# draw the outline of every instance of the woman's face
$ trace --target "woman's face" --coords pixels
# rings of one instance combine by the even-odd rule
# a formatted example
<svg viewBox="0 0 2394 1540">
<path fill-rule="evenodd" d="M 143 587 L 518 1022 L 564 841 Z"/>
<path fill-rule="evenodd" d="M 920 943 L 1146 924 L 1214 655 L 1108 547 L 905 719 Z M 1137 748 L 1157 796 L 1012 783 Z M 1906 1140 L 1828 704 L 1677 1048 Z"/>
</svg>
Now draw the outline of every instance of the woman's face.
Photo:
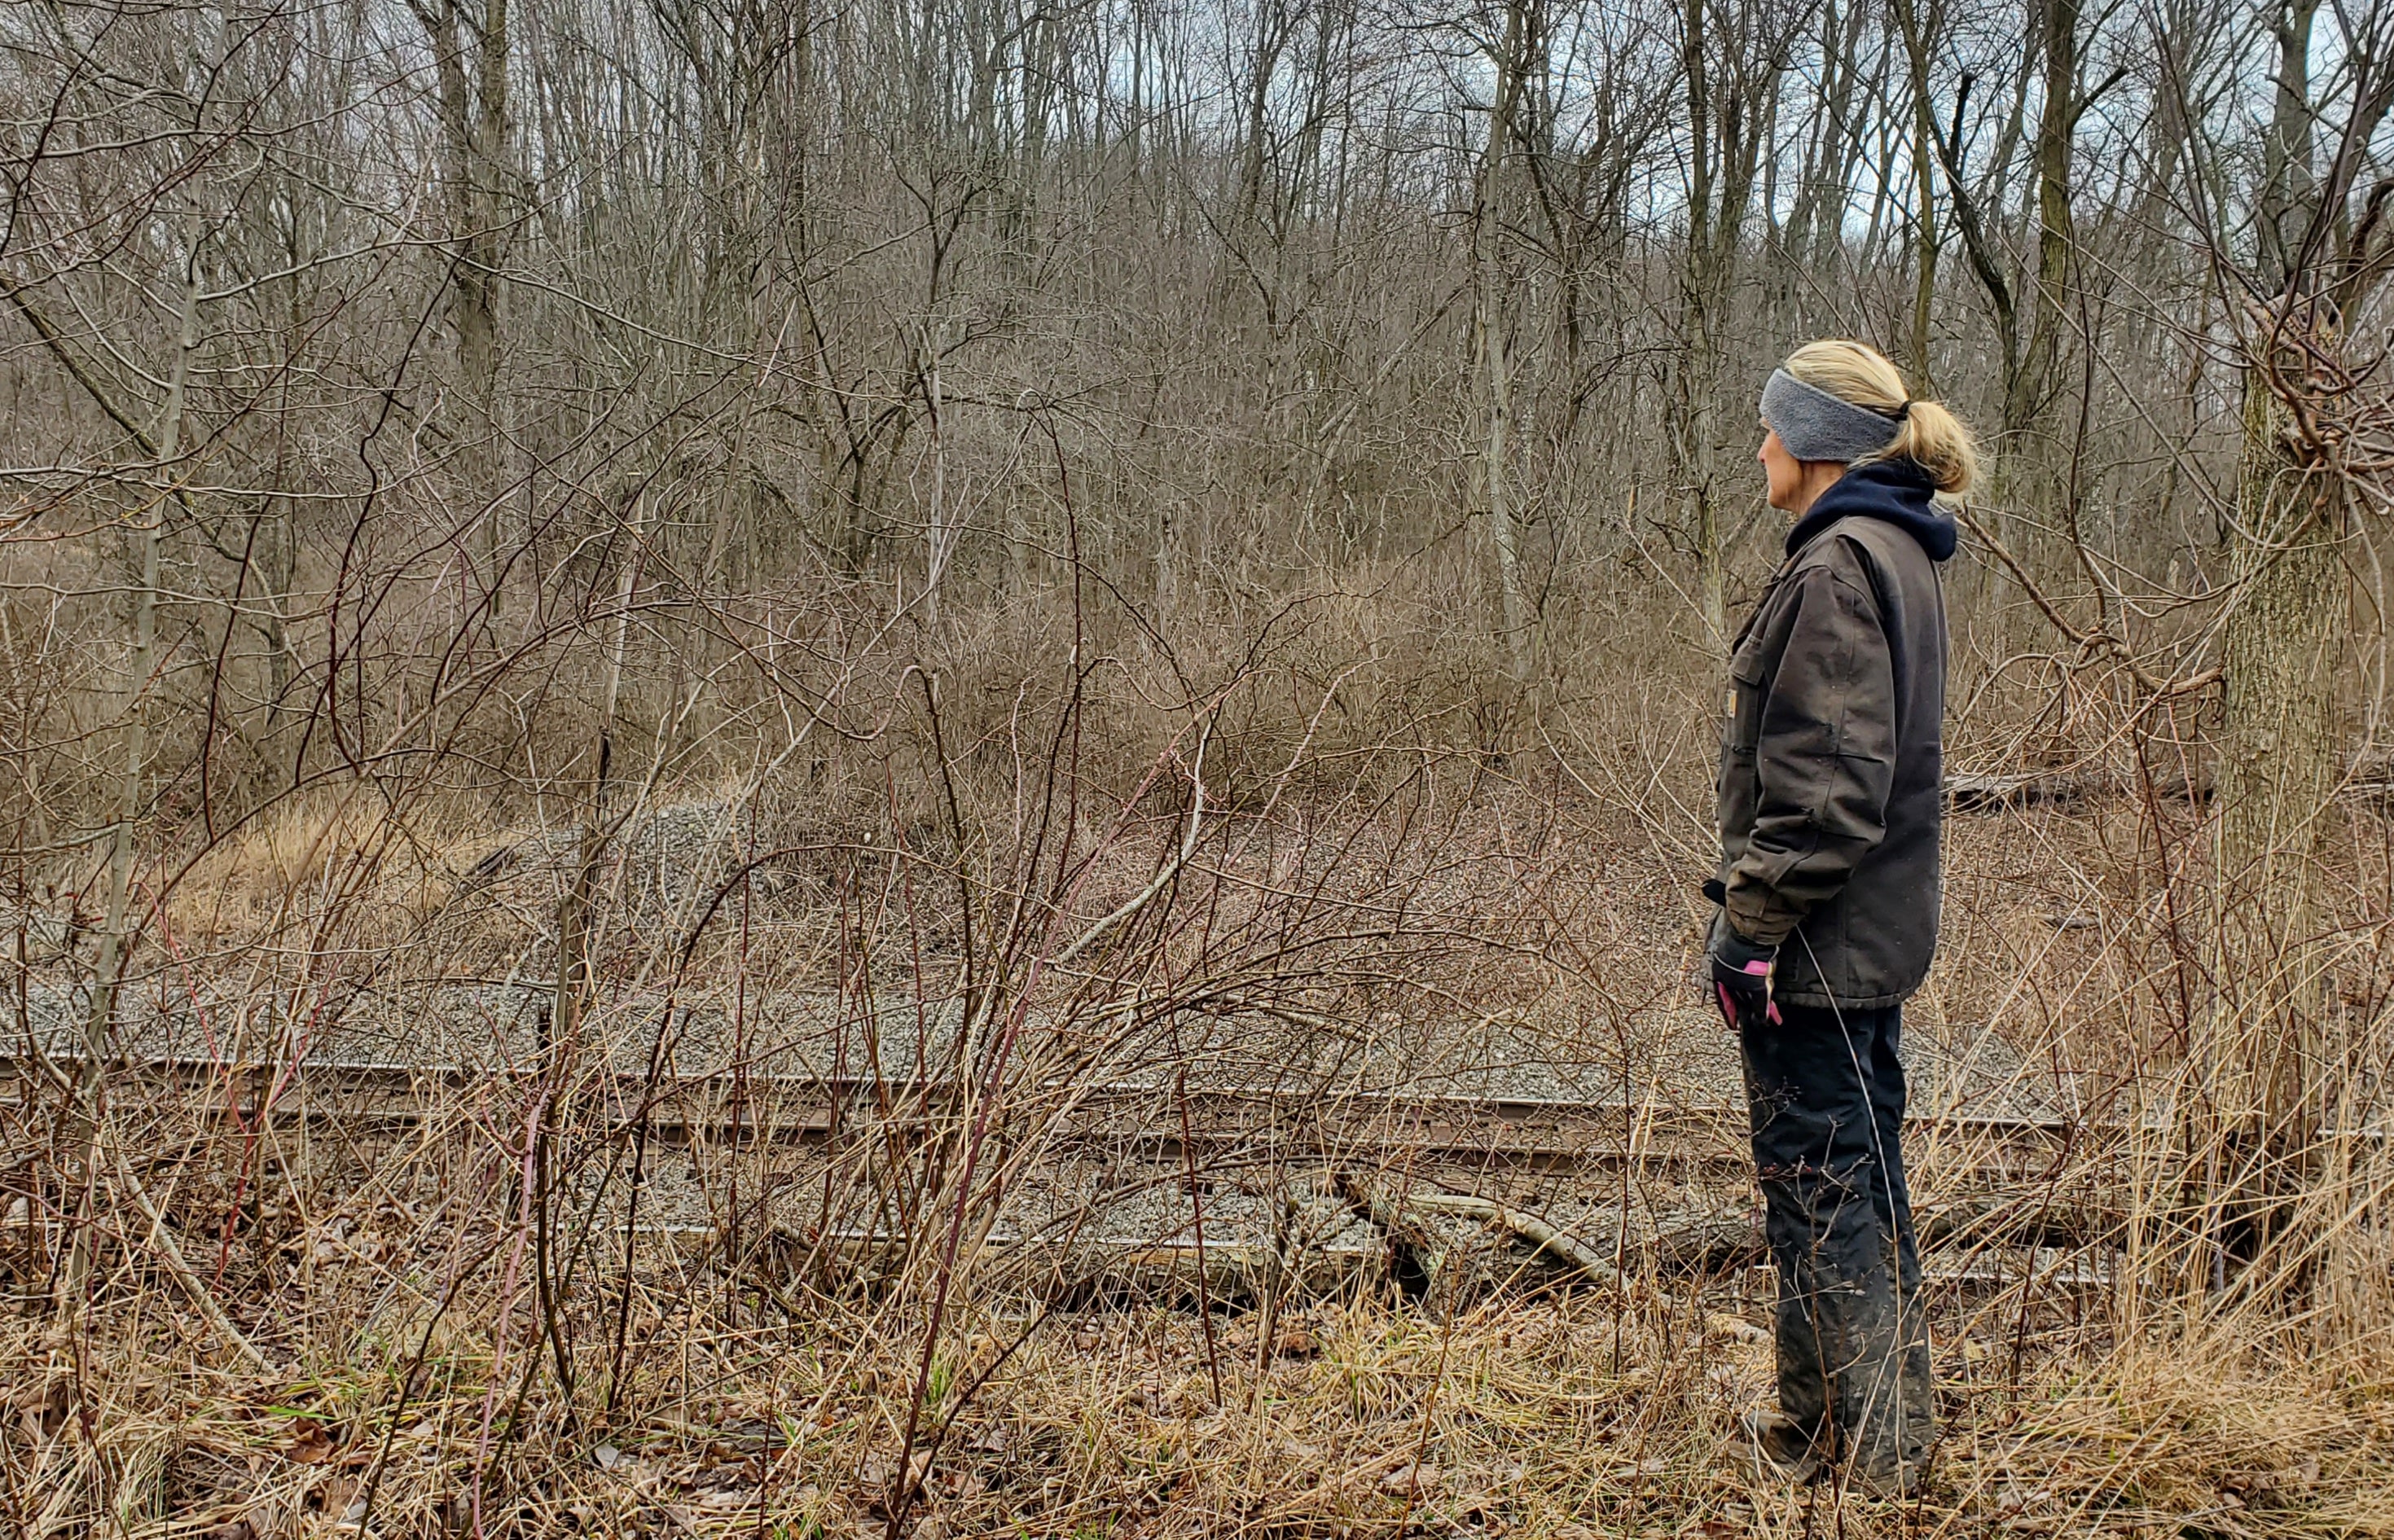
<svg viewBox="0 0 2394 1540">
<path fill-rule="evenodd" d="M 1766 426 L 1766 433 L 1757 455 L 1766 474 L 1769 502 L 1773 507 L 1788 510 L 1802 478 L 1802 463 L 1787 451 L 1776 433 Z"/>
<path fill-rule="evenodd" d="M 1833 462 L 1809 462 L 1797 459 L 1782 442 L 1775 431 L 1766 426 L 1766 434 L 1756 456 L 1765 470 L 1768 486 L 1768 500 L 1771 507 L 1800 517 L 1823 490 L 1842 475 L 1847 467 Z"/>
</svg>

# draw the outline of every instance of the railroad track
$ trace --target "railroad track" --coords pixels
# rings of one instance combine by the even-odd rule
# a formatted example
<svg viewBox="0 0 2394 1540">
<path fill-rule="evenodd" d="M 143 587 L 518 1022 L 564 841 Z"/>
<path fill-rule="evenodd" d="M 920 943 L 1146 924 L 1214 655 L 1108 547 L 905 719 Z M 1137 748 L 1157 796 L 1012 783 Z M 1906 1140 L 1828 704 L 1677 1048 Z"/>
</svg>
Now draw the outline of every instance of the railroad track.
<svg viewBox="0 0 2394 1540">
<path fill-rule="evenodd" d="M 1187 1145 L 1206 1155 L 1258 1149 L 1343 1158 L 1400 1151 L 1443 1160 L 1482 1159 L 1560 1171 L 1637 1165 L 1743 1165 L 1743 1105 L 1343 1087 L 1334 1085 L 1229 1085 L 1140 1079 L 1081 1087 L 1036 1087 L 1015 1094 L 1012 1109 L 1039 1122 L 1058 1148 L 1098 1147 L 1178 1159 Z M 600 1132 L 638 1130 L 665 1142 L 829 1144 L 856 1134 L 935 1133 L 965 1117 L 970 1104 L 957 1082 L 851 1075 L 715 1073 L 670 1077 L 603 1070 L 575 1077 L 576 1101 Z M 111 1065 L 120 1092 L 176 1097 L 187 1114 L 241 1124 L 323 1122 L 361 1128 L 413 1129 L 462 1115 L 480 1093 L 530 1092 L 534 1077 L 501 1075 L 465 1066 L 323 1059 L 295 1067 L 165 1056 Z M 2125 1137 L 2127 1126 L 2045 1112 L 1916 1112 L 1906 1123 L 1914 1139 L 1972 1151 L 1974 1160 L 2036 1169 L 2065 1152 Z M 0 1054 L 0 1083 L 59 1086 L 82 1067 L 76 1054 Z M 0 1109 L 27 1100 L 0 1094 Z"/>
<path fill-rule="evenodd" d="M 982 1245 L 988 1264 L 1052 1294 L 1333 1290 L 1389 1274 L 1478 1279 L 1591 1270 L 1593 1257 L 1680 1271 L 1730 1266 L 1758 1255 L 1743 1105 L 1732 1058 L 1651 1095 L 1581 1089 L 1622 1078 L 1541 1061 L 1529 1042 L 1494 1068 L 1382 1060 L 1364 1084 L 1287 1061 L 1217 1022 L 1183 1065 L 1150 1061 L 1094 1083 L 1017 1086 L 998 1125 L 1039 1152 L 1014 1181 Z M 789 1251 L 867 1272 L 914 1265 L 920 1254 L 901 1230 L 848 1222 L 829 1202 L 801 1202 L 864 1165 L 918 1158 L 976 1112 L 954 1079 L 842 1073 L 839 1050 L 785 1033 L 754 1065 L 726 1064 L 717 1035 L 713 1067 L 692 1073 L 650 1073 L 656 1029 L 603 1042 L 575 1076 L 562 1136 L 582 1151 L 635 1139 L 647 1152 L 638 1212 L 610 1207 L 603 1221 L 713 1249 L 729 1221 Z M 518 1012 L 469 1047 L 486 1062 L 438 1057 L 458 1035 L 430 1032 L 417 1058 L 389 1052 L 402 1030 L 335 1030 L 308 1048 L 248 1062 L 209 1046 L 192 1013 L 156 1013 L 124 1032 L 109 1066 L 113 1096 L 172 1116 L 197 1140 L 217 1128 L 340 1131 L 352 1162 L 423 1148 L 445 1130 L 514 1129 L 539 1086 L 537 1044 Z M 1982 1271 L 1991 1240 L 2011 1249 L 2100 1233 L 2104 1223 L 2085 1173 L 2130 1131 L 2017 1096 L 1983 1107 L 1920 1102 L 1907 1139 L 1931 1234 L 1965 1235 Z M 0 1052 L 0 1115 L 59 1098 L 81 1067 L 71 999 L 52 999 L 40 1030 Z M 938 1061 L 934 1032 L 885 1041 L 882 1063 Z M 722 1195 L 745 1193 L 735 1222 Z"/>
</svg>

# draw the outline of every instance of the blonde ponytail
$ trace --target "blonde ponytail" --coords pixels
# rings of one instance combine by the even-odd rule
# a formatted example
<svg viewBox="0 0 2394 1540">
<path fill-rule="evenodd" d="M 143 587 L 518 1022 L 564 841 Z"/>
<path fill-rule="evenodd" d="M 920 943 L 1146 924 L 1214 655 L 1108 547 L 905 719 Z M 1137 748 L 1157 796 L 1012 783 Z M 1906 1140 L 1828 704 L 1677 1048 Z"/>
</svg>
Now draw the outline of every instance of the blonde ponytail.
<svg viewBox="0 0 2394 1540">
<path fill-rule="evenodd" d="M 1957 497 L 1965 494 L 1979 477 L 1979 462 L 1974 439 L 1968 428 L 1940 402 L 1911 398 L 1900 370 L 1880 352 L 1865 344 L 1847 339 L 1825 339 L 1807 344 L 1791 353 L 1782 367 L 1796 379 L 1854 405 L 1890 416 L 1903 415 L 1898 435 L 1887 448 L 1861 462 L 1909 458 L 1923 467 L 1940 494 Z"/>
<path fill-rule="evenodd" d="M 1955 498 L 1965 495 L 1978 478 L 1979 467 L 1974 439 L 1966 426 L 1938 401 L 1915 400 L 1911 403 L 1902 430 L 1880 458 L 1910 458 L 1927 471 L 1940 493 Z"/>
</svg>

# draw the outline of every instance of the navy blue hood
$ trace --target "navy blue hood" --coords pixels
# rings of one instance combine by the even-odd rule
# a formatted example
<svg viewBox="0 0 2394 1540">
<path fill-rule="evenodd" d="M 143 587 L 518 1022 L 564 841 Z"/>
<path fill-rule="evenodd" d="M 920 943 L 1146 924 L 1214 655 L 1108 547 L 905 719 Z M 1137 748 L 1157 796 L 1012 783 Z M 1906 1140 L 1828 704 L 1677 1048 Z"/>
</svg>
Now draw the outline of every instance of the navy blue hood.
<svg viewBox="0 0 2394 1540">
<path fill-rule="evenodd" d="M 1784 549 L 1791 558 L 1831 523 L 1851 516 L 1872 517 L 1895 525 L 1910 533 L 1934 561 L 1948 560 L 1957 548 L 1957 530 L 1953 518 L 1934 504 L 1935 482 L 1918 463 L 1908 458 L 1872 462 L 1852 467 L 1819 497 L 1787 534 Z"/>
</svg>

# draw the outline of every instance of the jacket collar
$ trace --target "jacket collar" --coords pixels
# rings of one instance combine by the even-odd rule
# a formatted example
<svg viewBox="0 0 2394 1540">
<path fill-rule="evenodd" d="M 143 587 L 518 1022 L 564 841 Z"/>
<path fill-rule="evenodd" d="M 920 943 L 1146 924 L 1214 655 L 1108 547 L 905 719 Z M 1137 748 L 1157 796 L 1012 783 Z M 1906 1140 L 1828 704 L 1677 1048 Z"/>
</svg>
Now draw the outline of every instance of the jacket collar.
<svg viewBox="0 0 2394 1540">
<path fill-rule="evenodd" d="M 1895 525 L 1912 535 L 1932 559 L 1942 562 L 1953 556 L 1958 541 L 1954 519 L 1934 504 L 1935 485 L 1926 469 L 1911 459 L 1893 459 L 1855 466 L 1822 493 L 1786 535 L 1784 550 L 1791 559 L 1831 524 L 1848 517 L 1871 517 Z"/>
</svg>

